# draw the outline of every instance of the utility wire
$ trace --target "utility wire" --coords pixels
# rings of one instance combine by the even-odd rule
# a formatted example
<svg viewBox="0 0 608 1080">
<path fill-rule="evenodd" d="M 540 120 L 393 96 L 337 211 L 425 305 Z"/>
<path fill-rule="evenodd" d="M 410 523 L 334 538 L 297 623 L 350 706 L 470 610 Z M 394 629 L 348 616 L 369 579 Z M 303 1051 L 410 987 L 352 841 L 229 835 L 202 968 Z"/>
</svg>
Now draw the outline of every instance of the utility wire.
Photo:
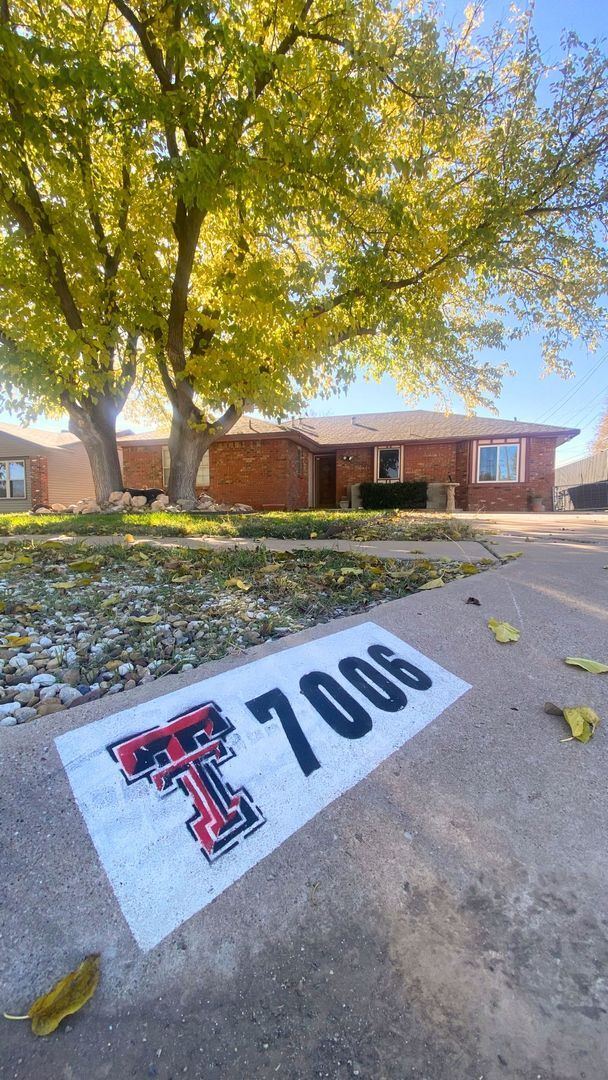
<svg viewBox="0 0 608 1080">
<path fill-rule="evenodd" d="M 581 382 L 569 393 L 551 409 L 542 416 L 538 422 L 545 423 L 558 412 L 560 412 L 564 405 L 576 395 L 595 373 L 608 355 L 608 352 L 603 354 Z"/>
</svg>

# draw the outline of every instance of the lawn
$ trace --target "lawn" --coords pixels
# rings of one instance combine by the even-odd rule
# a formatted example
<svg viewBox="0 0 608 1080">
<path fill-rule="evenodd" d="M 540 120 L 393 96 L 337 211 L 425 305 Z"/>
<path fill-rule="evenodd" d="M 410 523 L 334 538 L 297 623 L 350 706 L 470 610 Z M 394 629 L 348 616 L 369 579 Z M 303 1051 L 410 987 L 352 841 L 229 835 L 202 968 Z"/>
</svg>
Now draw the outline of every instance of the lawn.
<svg viewBox="0 0 608 1080">
<path fill-rule="evenodd" d="M 263 548 L 219 552 L 125 544 L 93 547 L 50 539 L 31 542 L 9 542 L 0 554 L 0 726 L 10 726 L 106 694 L 116 694 L 174 671 L 179 671 L 268 640 L 414 592 L 432 581 L 447 581 L 479 570 L 457 561 L 395 561 L 322 550 L 272 554 Z"/>
<path fill-rule="evenodd" d="M 144 511 L 127 513 L 117 512 L 83 515 L 61 514 L 38 515 L 30 514 L 0 514 L 0 536 L 16 536 L 22 534 L 116 535 L 120 537 L 126 533 L 155 536 L 216 536 L 289 539 L 320 538 L 336 538 L 369 540 L 382 539 L 396 540 L 471 539 L 477 534 L 471 523 L 450 515 L 421 513 L 410 511 L 352 511 L 311 511 L 234 514 L 173 513 Z"/>
</svg>

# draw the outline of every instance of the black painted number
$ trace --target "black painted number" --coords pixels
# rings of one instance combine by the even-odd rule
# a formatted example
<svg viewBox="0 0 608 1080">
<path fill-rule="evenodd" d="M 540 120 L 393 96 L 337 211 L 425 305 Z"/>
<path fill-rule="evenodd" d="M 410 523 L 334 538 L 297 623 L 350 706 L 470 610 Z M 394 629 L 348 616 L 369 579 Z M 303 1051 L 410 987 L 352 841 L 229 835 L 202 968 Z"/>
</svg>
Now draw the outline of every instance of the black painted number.
<svg viewBox="0 0 608 1080">
<path fill-rule="evenodd" d="M 300 690 L 319 714 L 336 733 L 348 739 L 361 738 L 372 729 L 372 720 L 366 710 L 330 675 L 323 672 L 316 671 L 305 675 L 300 680 Z"/>
<path fill-rule="evenodd" d="M 309 743 L 285 694 L 277 687 L 268 692 L 247 702 L 245 704 L 262 725 L 272 718 L 273 711 L 277 715 L 300 767 L 306 777 L 319 768 L 320 764 Z"/>
<path fill-rule="evenodd" d="M 376 644 L 368 648 L 368 654 L 378 668 L 363 659 L 350 656 L 340 660 L 338 667 L 342 676 L 375 707 L 391 713 L 401 711 L 407 704 L 407 696 L 396 682 L 419 691 L 427 691 L 432 685 L 432 679 L 417 666 L 399 657 L 387 646 Z M 322 671 L 312 671 L 300 678 L 300 690 L 322 719 L 339 735 L 348 739 L 360 739 L 372 730 L 372 719 L 366 709 L 332 676 Z M 320 767 L 320 763 L 303 731 L 288 697 L 279 688 L 275 688 L 245 703 L 258 722 L 263 724 L 276 716 L 280 722 L 302 772 L 308 776 Z"/>
</svg>

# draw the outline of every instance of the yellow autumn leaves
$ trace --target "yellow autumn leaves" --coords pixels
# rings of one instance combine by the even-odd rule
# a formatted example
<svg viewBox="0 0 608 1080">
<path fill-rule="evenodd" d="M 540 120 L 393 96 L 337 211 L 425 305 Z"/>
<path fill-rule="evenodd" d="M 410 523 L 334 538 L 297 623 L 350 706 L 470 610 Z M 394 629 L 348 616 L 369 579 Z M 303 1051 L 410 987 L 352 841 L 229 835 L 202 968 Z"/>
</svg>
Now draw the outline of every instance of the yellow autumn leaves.
<svg viewBox="0 0 608 1080">
<path fill-rule="evenodd" d="M 9 1020 L 31 1020 L 33 1035 L 44 1036 L 53 1033 L 64 1018 L 78 1011 L 91 998 L 98 986 L 100 971 L 100 959 L 98 954 L 92 954 L 84 959 L 79 966 L 61 979 L 46 993 L 35 1000 L 25 1015 L 19 1016 L 4 1013 L 4 1017 Z"/>
</svg>

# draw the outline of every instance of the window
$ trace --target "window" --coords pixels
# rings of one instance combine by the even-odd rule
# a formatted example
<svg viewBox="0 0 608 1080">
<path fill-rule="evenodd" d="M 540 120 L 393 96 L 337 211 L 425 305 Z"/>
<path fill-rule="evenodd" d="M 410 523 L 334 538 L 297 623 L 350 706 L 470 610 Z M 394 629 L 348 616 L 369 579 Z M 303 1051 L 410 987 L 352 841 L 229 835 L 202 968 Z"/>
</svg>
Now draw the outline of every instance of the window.
<svg viewBox="0 0 608 1080">
<path fill-rule="evenodd" d="M 477 478 L 478 482 L 517 482 L 519 474 L 519 443 L 506 443 L 504 444 L 483 445 L 479 446 L 478 474 Z"/>
<path fill-rule="evenodd" d="M 19 499 L 25 499 L 26 493 L 25 461 L 21 460 L 4 460 L 0 462 L 0 498 Z"/>
<path fill-rule="evenodd" d="M 209 461 L 209 452 L 207 451 L 203 456 L 197 474 L 195 483 L 197 487 L 208 487 L 210 482 Z M 163 487 L 167 488 L 170 464 L 170 456 L 168 446 L 162 446 L 162 463 Z"/>
<path fill-rule="evenodd" d="M 400 466 L 400 448 L 396 447 L 390 448 L 386 447 L 377 449 L 377 479 L 387 481 L 398 481 L 400 478 L 401 467 Z"/>
</svg>

